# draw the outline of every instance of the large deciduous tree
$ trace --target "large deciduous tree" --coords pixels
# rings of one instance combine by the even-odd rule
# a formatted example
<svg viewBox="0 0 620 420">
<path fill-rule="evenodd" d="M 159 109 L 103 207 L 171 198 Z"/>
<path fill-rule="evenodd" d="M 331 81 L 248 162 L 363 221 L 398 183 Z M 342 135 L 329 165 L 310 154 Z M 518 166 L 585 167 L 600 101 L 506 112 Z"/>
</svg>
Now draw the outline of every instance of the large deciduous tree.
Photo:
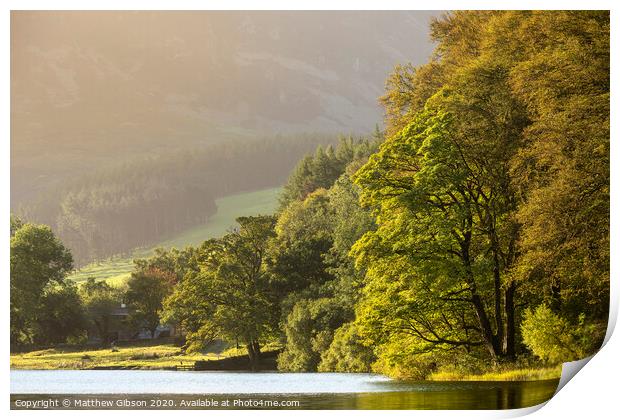
<svg viewBox="0 0 620 420">
<path fill-rule="evenodd" d="M 80 285 L 79 292 L 82 301 L 84 305 L 89 323 L 96 331 L 103 345 L 109 344 L 113 339 L 111 332 L 112 327 L 114 327 L 114 311 L 119 308 L 123 298 L 123 290 L 110 286 L 106 281 L 98 281 L 92 278 Z"/>
<path fill-rule="evenodd" d="M 540 331 L 552 330 L 559 325 L 571 325 L 576 333 L 599 335 L 607 313 L 609 266 L 609 16 L 607 12 L 497 12 L 452 12 L 433 22 L 432 35 L 439 45 L 430 63 L 421 67 L 398 66 L 388 81 L 388 93 L 382 98 L 386 107 L 388 139 L 356 176 L 365 203 L 379 207 L 376 232 L 367 233 L 353 248 L 361 267 L 367 267 L 367 287 L 357 311 L 364 336 L 401 365 L 406 353 L 428 353 L 439 349 L 472 352 L 472 347 L 482 345 L 493 359 L 513 358 L 522 340 L 541 358 Z M 596 340 L 584 336 L 574 340 L 583 348 L 563 354 L 585 354 Z M 523 314 L 518 308 L 542 305 L 540 311 L 527 313 L 521 336 L 519 329 Z M 538 325 L 531 320 L 547 319 L 548 325 Z"/>
<path fill-rule="evenodd" d="M 79 295 L 77 288 L 74 284 L 70 283 L 63 285 L 56 285 L 47 287 L 43 296 L 40 308 L 37 313 L 35 340 L 36 344 L 55 345 L 70 342 L 82 342 L 86 338 L 87 326 L 87 321 L 84 307 Z"/>
<path fill-rule="evenodd" d="M 256 216 L 237 218 L 238 227 L 220 239 L 213 239 L 205 242 L 198 250 L 198 261 L 199 271 L 188 275 L 175 291 L 165 302 L 164 319 L 179 321 L 187 334 L 189 350 L 198 350 L 215 338 L 220 338 L 233 342 L 245 343 L 252 367 L 256 368 L 260 355 L 261 343 L 272 336 L 277 323 L 277 310 L 275 294 L 265 270 L 265 261 L 269 239 L 273 237 L 275 220 L 272 216 Z"/>
<path fill-rule="evenodd" d="M 176 280 L 175 274 L 169 272 L 154 268 L 132 272 L 131 277 L 127 283 L 127 290 L 124 296 L 125 302 L 130 307 L 130 313 L 129 318 L 131 323 L 140 328 L 146 328 L 150 333 L 152 338 L 155 338 L 155 334 L 160 322 L 160 313 L 163 307 L 163 301 L 169 295 Z"/>
<path fill-rule="evenodd" d="M 11 321 L 11 346 L 33 343 L 38 313 L 44 297 L 46 288 L 63 285 L 65 276 L 72 268 L 72 258 L 70 253 L 56 237 L 48 226 L 28 223 L 24 224 L 16 219 L 11 219 L 10 259 L 10 299 Z"/>
<path fill-rule="evenodd" d="M 453 348 L 484 345 L 493 358 L 514 357 L 514 284 L 504 279 L 508 265 L 512 260 L 515 240 L 509 212 L 510 197 L 504 189 L 503 179 L 490 172 L 503 162 L 484 162 L 493 159 L 492 148 L 471 142 L 448 108 L 452 107 L 452 93 L 442 91 L 436 99 L 436 108 L 429 107 L 398 135 L 386 141 L 379 152 L 356 174 L 356 182 L 362 186 L 362 199 L 379 208 L 377 232 L 368 232 L 354 247 L 359 263 L 369 268 L 365 310 L 373 313 L 366 319 L 386 334 L 409 335 L 420 345 L 416 351 L 424 352 L 434 347 Z"/>
</svg>

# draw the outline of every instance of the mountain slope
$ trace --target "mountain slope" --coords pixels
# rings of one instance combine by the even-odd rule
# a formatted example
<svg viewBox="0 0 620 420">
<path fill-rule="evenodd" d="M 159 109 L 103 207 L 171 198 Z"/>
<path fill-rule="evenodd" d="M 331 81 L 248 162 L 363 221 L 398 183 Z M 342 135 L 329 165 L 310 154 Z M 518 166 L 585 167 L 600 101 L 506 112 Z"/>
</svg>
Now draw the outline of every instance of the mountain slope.
<svg viewBox="0 0 620 420">
<path fill-rule="evenodd" d="M 428 22 L 432 12 L 89 12 L 13 12 L 11 16 L 11 47 L 12 205 L 28 199 L 51 183 L 69 177 L 74 177 L 110 162 L 136 155 L 168 153 L 172 149 L 202 146 L 209 143 L 288 132 L 366 132 L 383 119 L 377 101 L 387 74 L 395 64 L 405 62 L 421 63 L 427 59 L 432 46 L 428 39 Z"/>
</svg>

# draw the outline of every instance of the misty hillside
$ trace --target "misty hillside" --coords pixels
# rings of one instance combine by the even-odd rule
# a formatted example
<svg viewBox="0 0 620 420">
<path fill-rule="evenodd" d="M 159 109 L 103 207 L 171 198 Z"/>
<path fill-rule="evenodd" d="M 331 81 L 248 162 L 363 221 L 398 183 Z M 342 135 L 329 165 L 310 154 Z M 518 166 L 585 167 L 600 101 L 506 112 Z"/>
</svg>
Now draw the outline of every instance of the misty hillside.
<svg viewBox="0 0 620 420">
<path fill-rule="evenodd" d="M 395 64 L 406 62 L 423 63 L 432 51 L 428 36 L 428 21 L 436 12 L 148 12 L 12 12 L 11 45 L 12 207 L 36 195 L 54 181 L 136 155 L 168 153 L 172 149 L 252 137 L 262 134 L 302 132 L 340 133 L 367 132 L 383 119 L 376 99 L 382 92 L 386 75 Z"/>
<path fill-rule="evenodd" d="M 207 220 L 215 213 L 215 200 L 222 196 L 283 185 L 298 159 L 320 146 L 338 145 L 340 134 L 368 135 L 384 119 L 377 98 L 382 95 L 386 78 L 395 65 L 410 62 L 418 64 L 427 60 L 433 50 L 428 34 L 430 20 L 437 12 L 103 12 L 13 12 L 11 18 L 11 210 L 22 219 L 50 225 L 72 252 L 77 265 L 148 246 Z M 316 151 L 322 159 L 341 160 L 329 148 Z M 347 151 L 359 141 L 349 137 Z"/>
</svg>

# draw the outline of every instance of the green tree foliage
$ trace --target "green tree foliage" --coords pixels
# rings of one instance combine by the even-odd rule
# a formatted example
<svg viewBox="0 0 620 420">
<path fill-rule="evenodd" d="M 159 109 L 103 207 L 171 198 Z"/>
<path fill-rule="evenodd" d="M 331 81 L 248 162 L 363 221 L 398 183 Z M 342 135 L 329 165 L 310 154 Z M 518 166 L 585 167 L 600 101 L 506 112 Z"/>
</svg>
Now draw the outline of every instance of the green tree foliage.
<svg viewBox="0 0 620 420">
<path fill-rule="evenodd" d="M 350 160 L 338 177 L 330 180 L 329 189 L 318 187 L 303 198 L 292 201 L 280 213 L 276 227 L 276 235 L 270 249 L 270 273 L 279 287 L 281 298 L 282 330 L 284 334 L 285 348 L 278 360 L 279 369 L 293 371 L 314 371 L 318 369 L 324 355 L 330 348 L 336 330 L 354 318 L 354 307 L 359 290 L 361 277 L 348 254 L 351 245 L 365 232 L 374 225 L 369 211 L 359 207 L 359 189 L 350 181 L 350 175 L 367 157 L 374 146 L 365 141 L 360 141 L 361 148 L 351 153 L 341 153 L 342 159 Z M 341 341 L 333 351 L 345 351 L 342 347 L 351 343 Z"/>
<path fill-rule="evenodd" d="M 21 228 L 23 225 L 23 221 L 18 217 L 12 214 L 10 216 L 10 236 L 13 237 L 17 230 Z"/>
<path fill-rule="evenodd" d="M 199 270 L 196 257 L 197 253 L 196 248 L 192 247 L 188 247 L 182 250 L 174 248 L 168 250 L 161 248 L 155 249 L 153 256 L 145 259 L 134 259 L 135 271 L 145 271 L 154 270 L 173 277 L 172 281 L 175 284 L 181 282 L 185 276 L 190 271 L 197 272 Z"/>
<path fill-rule="evenodd" d="M 502 180 L 486 172 L 493 163 L 481 168 L 477 163 L 491 156 L 487 148 L 479 150 L 461 134 L 451 114 L 429 108 L 399 134 L 386 141 L 379 152 L 356 174 L 356 180 L 363 188 L 363 200 L 380 208 L 377 231 L 366 234 L 354 247 L 360 264 L 369 267 L 369 290 L 367 303 L 382 306 L 380 300 L 388 301 L 386 310 L 395 312 L 386 318 L 384 333 L 409 334 L 419 341 L 419 352 L 426 352 L 434 346 L 449 348 L 485 345 L 492 357 L 514 356 L 514 307 L 506 295 L 513 292 L 514 286 L 511 282 L 502 290 L 502 276 L 513 257 L 510 253 L 514 245 L 513 229 L 501 202 L 511 200 L 496 182 Z M 395 275 L 404 290 L 395 289 L 396 297 L 388 290 L 395 285 Z M 388 283 L 382 294 L 377 289 L 384 283 Z"/>
<path fill-rule="evenodd" d="M 329 265 L 327 271 L 335 277 L 336 293 L 344 307 L 352 307 L 359 298 L 359 292 L 363 282 L 364 271 L 355 267 L 354 260 L 350 255 L 351 247 L 367 232 L 375 229 L 374 219 L 369 208 L 362 208 L 360 204 L 360 188 L 351 181 L 351 176 L 362 164 L 366 159 L 354 161 L 348 166 L 346 171 L 334 184 L 328 192 L 331 215 L 331 232 L 332 246 L 324 258 Z"/>
<path fill-rule="evenodd" d="M 523 340 L 533 354 L 545 361 L 551 363 L 558 363 L 581 359 L 596 352 L 602 343 L 600 339 L 604 334 L 605 328 L 605 323 L 585 323 L 585 315 L 580 316 L 576 324 L 572 324 L 561 316 L 554 314 L 548 306 L 542 304 L 534 310 L 526 309 L 523 324 Z"/>
<path fill-rule="evenodd" d="M 214 338 L 221 338 L 229 341 L 242 343 L 246 345 L 251 362 L 254 366 L 260 356 L 260 344 L 272 336 L 277 322 L 275 294 L 265 270 L 265 261 L 268 243 L 274 235 L 275 220 L 272 216 L 238 217 L 239 227 L 222 238 L 206 241 L 198 250 L 199 272 L 186 276 L 171 296 L 164 301 L 164 321 L 173 320 L 180 323 L 183 329 L 187 332 L 188 351 L 200 350 Z"/>
<path fill-rule="evenodd" d="M 520 307 L 549 302 L 560 321 L 549 320 L 549 325 L 587 325 L 594 334 L 607 313 L 609 266 L 609 17 L 607 12 L 454 12 L 432 23 L 432 34 L 438 44 L 436 54 L 429 64 L 418 68 L 398 66 L 389 80 L 385 98 L 388 139 L 355 176 L 356 183 L 363 188 L 363 203 L 377 207 L 377 231 L 367 233 L 353 248 L 359 265 L 367 269 L 366 287 L 357 311 L 363 337 L 376 348 L 383 367 L 405 367 L 420 354 L 478 354 L 482 345 L 492 359 L 513 358 L 520 349 Z M 538 335 L 534 322 L 523 323 L 523 336 L 530 349 Z M 577 340 L 585 354 L 593 348 Z"/>
<path fill-rule="evenodd" d="M 320 188 L 326 189 L 332 186 L 338 177 L 343 174 L 347 165 L 353 161 L 369 155 L 376 146 L 375 142 L 362 138 L 356 140 L 351 137 L 347 138 L 343 137 L 335 149 L 330 146 L 326 148 L 319 146 L 313 155 L 306 155 L 298 163 L 284 186 L 280 201 L 282 209 L 292 202 L 298 200 L 302 200 L 310 193 Z"/>
<path fill-rule="evenodd" d="M 71 342 L 79 342 L 85 338 L 88 325 L 87 324 L 86 314 L 76 286 L 72 284 L 48 286 L 42 298 L 41 307 L 37 312 L 36 329 L 34 341 L 38 344 L 53 345 Z"/>
<path fill-rule="evenodd" d="M 111 336 L 111 331 L 115 324 L 114 312 L 119 309 L 122 302 L 123 294 L 123 290 L 110 286 L 106 281 L 98 281 L 89 278 L 86 282 L 80 285 L 79 292 L 80 296 L 85 308 L 90 328 L 94 330 L 104 346 L 108 344 L 115 338 Z"/>
<path fill-rule="evenodd" d="M 34 343 L 36 330 L 40 327 L 37 324 L 38 315 L 47 288 L 63 285 L 65 276 L 72 268 L 72 258 L 70 253 L 47 226 L 27 223 L 23 224 L 12 218 L 11 223 L 12 236 L 10 242 L 10 298 L 11 320 L 11 346 Z"/>
<path fill-rule="evenodd" d="M 270 249 L 270 273 L 276 283 L 280 285 L 280 290 L 283 296 L 293 292 L 300 292 L 310 288 L 314 292 L 333 277 L 327 270 L 328 265 L 324 260 L 324 255 L 330 250 L 332 243 L 330 228 L 331 212 L 329 205 L 329 198 L 325 189 L 318 189 L 302 200 L 292 202 L 287 208 L 282 211 L 278 218 L 275 230 L 277 236 Z"/>
<path fill-rule="evenodd" d="M 521 235 L 523 256 L 518 275 L 529 283 L 534 294 L 543 295 L 555 311 L 562 311 L 574 324 L 582 312 L 591 320 L 606 319 L 609 289 L 609 203 L 610 97 L 609 12 L 565 11 L 555 13 L 533 12 L 507 14 L 493 23 L 491 30 L 496 35 L 492 45 L 493 50 L 514 61 L 509 81 L 517 98 L 525 104 L 531 123 L 524 132 L 525 144 L 512 166 L 516 183 L 522 191 L 524 203 L 520 206 L 518 218 L 523 227 Z M 506 27 L 516 35 L 509 40 L 505 36 Z"/>
<path fill-rule="evenodd" d="M 144 270 L 140 270 L 132 273 L 127 285 L 127 289 L 124 296 L 124 300 L 130 310 L 129 320 L 135 326 L 148 329 L 154 339 L 156 330 L 160 323 L 160 312 L 163 308 L 163 301 L 171 292 L 172 287 L 176 282 L 176 278 L 173 273 L 154 268 Z"/>
<path fill-rule="evenodd" d="M 369 372 L 375 359 L 373 349 L 364 344 L 363 339 L 359 332 L 359 326 L 354 323 L 346 323 L 336 330 L 332 341 L 328 349 L 323 352 L 320 364 L 318 366 L 318 371 L 331 372 Z"/>
<path fill-rule="evenodd" d="M 386 93 L 380 99 L 386 111 L 386 137 L 390 137 L 396 134 L 407 125 L 413 115 L 424 107 L 427 100 L 438 91 L 444 81 L 444 64 L 435 59 L 430 62 L 417 68 L 410 64 L 396 66 L 386 81 Z"/>
<path fill-rule="evenodd" d="M 300 299 L 295 301 L 294 305 L 286 317 L 286 322 L 283 326 L 286 337 L 286 345 L 285 349 L 278 358 L 278 368 L 282 370 L 299 372 L 310 371 L 316 371 L 321 360 L 321 356 L 329 347 L 333 339 L 333 332 L 347 320 L 346 315 L 335 299 L 327 298 L 318 298 L 316 299 Z"/>
</svg>

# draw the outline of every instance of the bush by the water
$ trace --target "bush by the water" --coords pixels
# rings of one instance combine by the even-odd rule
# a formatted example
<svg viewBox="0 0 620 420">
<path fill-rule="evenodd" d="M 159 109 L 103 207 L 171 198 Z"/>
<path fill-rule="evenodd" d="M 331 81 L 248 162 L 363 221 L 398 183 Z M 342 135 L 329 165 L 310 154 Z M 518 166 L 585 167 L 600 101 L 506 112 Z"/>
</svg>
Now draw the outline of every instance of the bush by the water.
<svg viewBox="0 0 620 420">
<path fill-rule="evenodd" d="M 538 306 L 535 310 L 526 309 L 522 328 L 523 340 L 533 353 L 541 359 L 550 363 L 561 363 L 581 359 L 593 353 L 601 346 L 606 330 L 606 325 L 600 322 L 588 323 L 584 314 L 580 315 L 576 323 L 571 323 L 566 319 L 554 313 L 546 304 Z"/>
</svg>

